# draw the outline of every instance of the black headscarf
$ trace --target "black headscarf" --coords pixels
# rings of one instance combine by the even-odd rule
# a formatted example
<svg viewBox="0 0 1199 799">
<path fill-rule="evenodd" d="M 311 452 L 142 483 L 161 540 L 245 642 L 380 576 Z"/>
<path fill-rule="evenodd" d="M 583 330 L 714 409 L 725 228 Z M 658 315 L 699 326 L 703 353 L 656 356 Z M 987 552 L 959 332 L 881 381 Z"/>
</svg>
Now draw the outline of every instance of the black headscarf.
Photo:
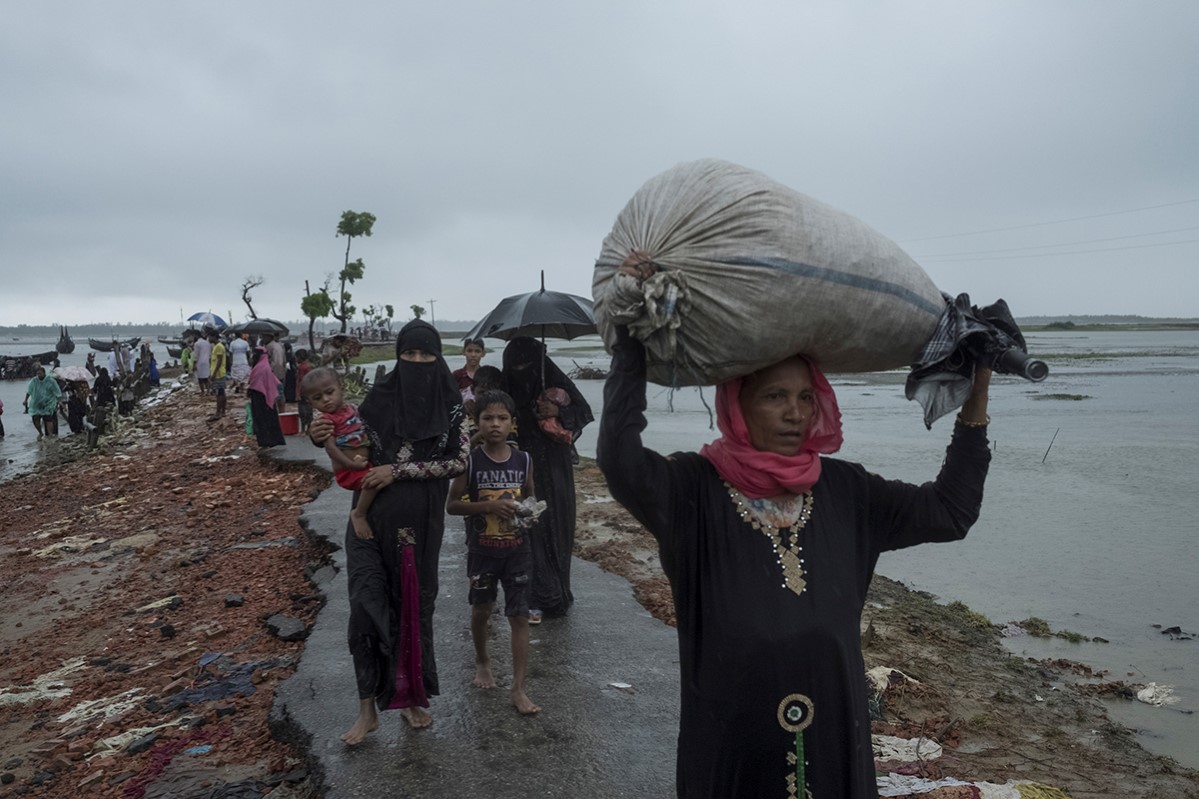
<svg viewBox="0 0 1199 799">
<path fill-rule="evenodd" d="M 588 403 L 576 386 L 555 363 L 546 356 L 544 344 L 530 337 L 516 337 L 509 342 L 503 353 L 503 371 L 508 391 L 519 411 L 531 408 L 545 388 L 560 388 L 566 391 L 571 398 L 571 405 L 580 411 L 587 409 L 580 420 L 584 425 L 592 420 Z M 544 384 L 541 378 L 544 367 Z"/>
<path fill-rule="evenodd" d="M 461 397 L 452 374 L 441 353 L 441 339 L 435 328 L 427 322 L 415 320 L 403 326 L 397 337 L 395 368 L 373 387 L 359 408 L 361 417 L 377 434 L 387 453 L 394 453 L 402 441 L 422 441 L 439 437 L 448 430 L 456 407 L 461 404 Z M 410 362 L 400 359 L 400 352 L 415 348 L 436 355 L 436 361 L 425 363 Z"/>
</svg>

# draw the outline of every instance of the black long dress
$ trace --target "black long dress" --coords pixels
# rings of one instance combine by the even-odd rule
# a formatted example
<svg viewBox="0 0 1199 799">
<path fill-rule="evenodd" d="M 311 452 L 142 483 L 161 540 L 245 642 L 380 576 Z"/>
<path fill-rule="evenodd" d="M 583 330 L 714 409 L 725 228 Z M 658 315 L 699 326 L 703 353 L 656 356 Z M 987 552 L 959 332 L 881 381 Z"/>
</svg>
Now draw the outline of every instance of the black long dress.
<svg viewBox="0 0 1199 799">
<path fill-rule="evenodd" d="M 615 346 L 599 437 L 598 460 L 614 497 L 656 536 L 676 607 L 681 676 L 681 713 L 677 760 L 677 788 L 679 797 L 804 797 L 804 784 L 815 799 L 877 797 L 859 627 L 866 594 L 879 553 L 924 542 L 960 539 L 977 518 L 990 457 L 984 428 L 957 426 L 937 481 L 919 486 L 884 479 L 855 464 L 824 457 L 810 516 L 798 534 L 805 587 L 798 595 L 787 587 L 769 535 L 742 519 L 729 489 L 706 459 L 692 452 L 665 457 L 641 446 L 645 404 L 644 351 L 639 343 L 627 339 Z"/>
<path fill-rule="evenodd" d="M 512 340 L 504 352 L 504 375 L 517 409 L 516 419 L 519 447 L 531 455 L 534 469 L 534 495 L 548 505 L 530 532 L 534 566 L 530 605 L 551 617 L 566 614 L 573 600 L 570 584 L 571 561 L 576 529 L 576 498 L 574 480 L 575 451 L 572 445 L 557 441 L 541 431 L 535 411 L 535 402 L 544 388 L 561 388 L 569 393 L 571 404 L 559 408 L 559 424 L 577 436 L 594 417 L 589 406 L 573 382 L 548 358 L 544 363 L 545 377 L 541 377 L 543 346 L 534 339 L 518 338 Z M 522 363 L 527 365 L 523 370 L 515 368 Z"/>
<path fill-rule="evenodd" d="M 396 367 L 374 386 L 358 409 L 371 437 L 371 464 L 392 466 L 393 482 L 379 491 L 366 514 L 374 537 L 364 540 L 354 534 L 352 524 L 347 524 L 346 543 L 350 614 L 348 641 L 355 669 L 359 699 L 374 698 L 380 709 L 428 706 L 428 697 L 439 694 L 433 635 L 434 606 L 438 591 L 438 562 L 444 532 L 445 508 L 450 479 L 466 470 L 470 437 L 457 387 L 441 354 L 439 333 L 425 321 L 414 320 L 403 327 L 396 340 Z M 435 356 L 435 362 L 405 362 L 401 353 L 413 348 Z"/>
<path fill-rule="evenodd" d="M 286 440 L 282 432 L 277 411 L 273 405 L 268 405 L 265 397 L 260 391 L 248 388 L 246 393 L 249 400 L 253 426 L 253 430 L 258 446 L 265 447 L 282 446 L 286 445 Z"/>
<path fill-rule="evenodd" d="M 439 695 L 439 683 L 434 652 L 433 617 L 438 589 L 438 562 L 444 532 L 445 510 L 450 478 L 464 470 L 469 448 L 469 433 L 462 412 L 457 411 L 446 434 L 433 441 L 409 443 L 416 450 L 416 459 L 404 476 L 378 492 L 367 514 L 374 538 L 367 540 L 356 537 L 351 523 L 347 525 L 345 540 L 351 612 L 348 637 L 360 699 L 375 698 L 381 710 L 387 708 L 395 691 L 395 667 L 401 615 L 405 599 L 401 587 L 402 535 L 411 538 L 419 586 L 421 664 L 424 692 L 429 696 Z M 372 461 L 376 466 L 391 463 L 394 455 L 381 446 L 372 446 Z"/>
</svg>

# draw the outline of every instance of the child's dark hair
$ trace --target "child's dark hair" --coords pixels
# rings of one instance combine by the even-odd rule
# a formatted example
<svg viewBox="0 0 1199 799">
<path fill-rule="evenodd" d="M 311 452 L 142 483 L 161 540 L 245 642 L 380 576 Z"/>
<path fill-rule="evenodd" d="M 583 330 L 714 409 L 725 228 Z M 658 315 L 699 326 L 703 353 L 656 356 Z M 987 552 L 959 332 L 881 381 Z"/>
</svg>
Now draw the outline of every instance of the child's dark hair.
<svg viewBox="0 0 1199 799">
<path fill-rule="evenodd" d="M 476 421 L 487 408 L 493 405 L 499 405 L 505 408 L 510 415 L 514 417 L 516 413 L 515 403 L 511 396 L 505 392 L 500 390 L 488 390 L 476 396 L 475 401 L 475 413 Z"/>
<path fill-rule="evenodd" d="M 469 338 L 464 341 L 463 346 L 464 351 L 467 346 L 474 345 L 478 346 L 481 349 L 485 349 L 484 343 L 482 337 L 478 338 Z"/>
<path fill-rule="evenodd" d="M 297 361 L 304 362 L 308 360 L 309 356 L 308 350 L 304 348 L 300 348 L 295 350 L 294 354 Z"/>
<path fill-rule="evenodd" d="M 340 374 L 334 369 L 330 367 L 317 367 L 308 372 L 302 380 L 299 388 L 302 395 L 318 382 L 327 379 L 331 378 L 340 385 L 341 381 Z"/>
<path fill-rule="evenodd" d="M 503 373 L 498 367 L 487 365 L 482 365 L 475 371 L 474 382 L 475 387 L 483 386 L 482 391 L 497 390 L 503 391 L 506 387 Z"/>
</svg>

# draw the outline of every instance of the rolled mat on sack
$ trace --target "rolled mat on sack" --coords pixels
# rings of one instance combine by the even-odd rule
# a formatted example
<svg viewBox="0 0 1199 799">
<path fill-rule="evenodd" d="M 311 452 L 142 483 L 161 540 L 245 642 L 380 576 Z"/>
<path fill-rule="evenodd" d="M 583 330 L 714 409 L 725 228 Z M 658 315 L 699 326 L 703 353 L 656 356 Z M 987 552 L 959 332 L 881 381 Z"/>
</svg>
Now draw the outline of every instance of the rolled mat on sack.
<svg viewBox="0 0 1199 799">
<path fill-rule="evenodd" d="M 594 311 L 600 333 L 609 349 L 621 324 L 646 345 L 649 380 L 667 386 L 710 385 L 763 368 L 798 352 L 815 358 L 824 371 L 833 373 L 879 371 L 911 365 L 935 331 L 947 301 L 925 272 L 893 242 L 855 218 L 790 189 L 753 170 L 719 160 L 707 159 L 681 164 L 649 180 L 627 203 L 604 242 L 593 273 Z M 616 270 L 636 250 L 645 252 L 659 271 L 642 284 Z"/>
</svg>

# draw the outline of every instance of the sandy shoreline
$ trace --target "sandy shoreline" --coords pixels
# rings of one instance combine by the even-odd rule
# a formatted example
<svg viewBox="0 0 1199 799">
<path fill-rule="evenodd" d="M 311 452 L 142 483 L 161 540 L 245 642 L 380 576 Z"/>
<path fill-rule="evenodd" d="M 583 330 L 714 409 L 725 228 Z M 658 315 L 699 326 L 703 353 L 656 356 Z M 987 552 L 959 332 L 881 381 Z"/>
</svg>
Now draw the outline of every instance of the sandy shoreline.
<svg viewBox="0 0 1199 799">
<path fill-rule="evenodd" d="M 240 429 L 240 398 L 231 397 L 230 416 L 214 424 L 206 421 L 212 405 L 188 389 L 143 412 L 100 452 L 4 484 L 0 550 L 10 578 L 0 592 L 5 610 L 0 629 L 0 773 L 0 797 L 183 795 L 187 785 L 246 786 L 281 797 L 319 796 L 321 786 L 306 770 L 307 752 L 272 738 L 269 720 L 275 687 L 292 673 L 304 647 L 302 636 L 319 613 L 327 551 L 307 538 L 298 521 L 304 505 L 330 481 L 324 470 L 260 458 Z M 1035 781 L 1074 797 L 1199 797 L 1199 775 L 1144 752 L 1128 731 L 1109 721 L 1102 702 L 1072 687 L 1063 664 L 1028 663 L 1004 653 L 996 631 L 962 606 L 942 606 L 891 581 L 876 578 L 864 624 L 868 665 L 897 669 L 918 683 L 894 677 L 882 695 L 883 719 L 875 732 L 937 740 L 944 754 L 906 767 L 912 778 L 994 782 Z M 649 537 L 609 497 L 598 470 L 585 462 L 577 471 L 580 523 L 577 553 L 629 579 L 640 602 L 659 618 L 669 619 L 670 597 Z"/>
</svg>

